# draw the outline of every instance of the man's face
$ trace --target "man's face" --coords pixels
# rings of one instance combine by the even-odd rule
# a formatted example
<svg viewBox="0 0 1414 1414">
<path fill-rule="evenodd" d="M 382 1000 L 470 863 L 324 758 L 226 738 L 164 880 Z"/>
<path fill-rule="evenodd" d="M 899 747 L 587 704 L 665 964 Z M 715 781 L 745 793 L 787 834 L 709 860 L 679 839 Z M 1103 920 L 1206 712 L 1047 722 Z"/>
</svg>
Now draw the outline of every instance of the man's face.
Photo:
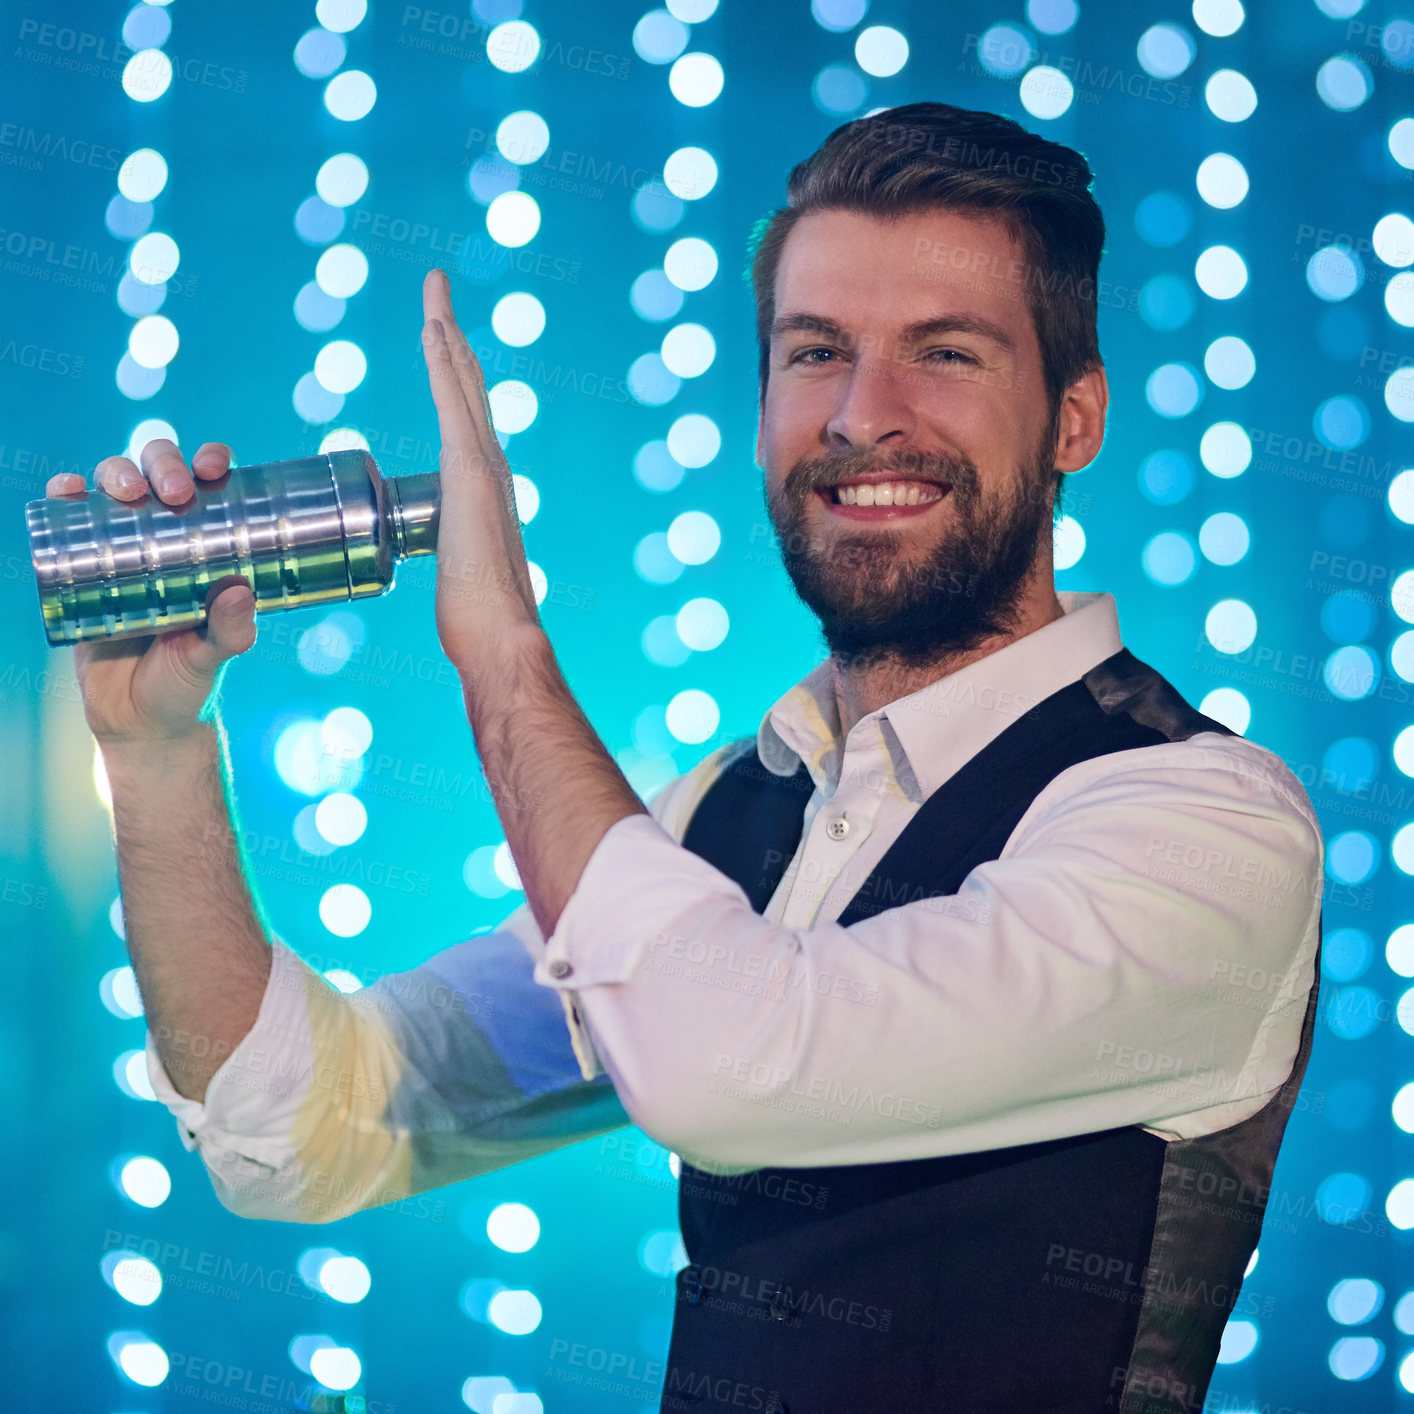
<svg viewBox="0 0 1414 1414">
<path fill-rule="evenodd" d="M 985 216 L 934 210 L 889 222 L 855 211 L 818 211 L 801 218 L 788 237 L 778 268 L 768 382 L 758 430 L 757 461 L 764 471 L 767 505 L 788 572 L 802 600 L 816 613 L 836 657 L 921 664 L 1013 628 L 1029 596 L 1052 593 L 1051 516 L 1055 444 L 1020 249 L 998 221 Z M 926 320 L 937 327 L 909 330 Z"/>
</svg>

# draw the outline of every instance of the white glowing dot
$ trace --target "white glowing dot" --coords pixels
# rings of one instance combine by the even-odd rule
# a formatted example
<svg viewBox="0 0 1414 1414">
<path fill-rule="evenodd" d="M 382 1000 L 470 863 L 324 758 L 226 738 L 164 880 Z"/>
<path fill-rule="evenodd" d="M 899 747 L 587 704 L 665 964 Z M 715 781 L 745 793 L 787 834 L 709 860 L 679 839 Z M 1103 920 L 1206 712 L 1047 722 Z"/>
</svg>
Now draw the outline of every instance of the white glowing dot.
<svg viewBox="0 0 1414 1414">
<path fill-rule="evenodd" d="M 343 299 L 351 297 L 359 291 L 367 280 L 369 269 L 366 257 L 356 245 L 340 243 L 328 247 L 318 259 L 315 274 L 316 282 L 325 293 L 334 298 Z"/>
<path fill-rule="evenodd" d="M 705 414 L 686 414 L 674 421 L 666 436 L 667 451 L 677 463 L 686 468 L 694 469 L 706 466 L 718 455 L 721 447 L 721 434 L 715 422 Z"/>
<path fill-rule="evenodd" d="M 1258 1344 L 1258 1329 L 1253 1323 L 1239 1320 L 1229 1320 L 1222 1332 L 1217 1360 L 1218 1364 L 1232 1364 L 1244 1360 L 1251 1354 Z"/>
<path fill-rule="evenodd" d="M 333 1346 L 314 1351 L 310 1358 L 310 1374 L 328 1389 L 345 1390 L 352 1388 L 360 1379 L 362 1371 L 361 1363 L 355 1352 L 347 1347 Z"/>
<path fill-rule="evenodd" d="M 1245 650 L 1254 641 L 1257 630 L 1256 614 L 1246 602 L 1236 599 L 1225 599 L 1212 606 L 1205 618 L 1205 634 L 1209 642 L 1220 652 L 1232 654 Z"/>
<path fill-rule="evenodd" d="M 496 25 L 487 37 L 487 56 L 492 65 L 503 72 L 512 73 L 520 72 L 530 67 L 539 55 L 541 46 L 539 34 L 532 25 L 519 19 Z"/>
<path fill-rule="evenodd" d="M 541 215 L 539 204 L 527 193 L 512 190 L 501 193 L 490 202 L 486 210 L 486 224 L 488 232 L 497 243 L 512 249 L 526 244 L 536 235 L 540 227 Z"/>
<path fill-rule="evenodd" d="M 168 166 L 162 154 L 151 148 L 142 148 L 131 153 L 119 168 L 117 181 L 118 189 L 125 198 L 135 203 L 151 202 L 164 189 L 168 178 Z"/>
<path fill-rule="evenodd" d="M 664 364 L 674 375 L 685 378 L 699 376 L 709 368 L 715 359 L 716 345 L 711 332 L 699 323 L 683 323 L 668 331 L 662 342 L 660 354 Z"/>
<path fill-rule="evenodd" d="M 662 270 L 670 282 L 680 290 L 691 292 L 703 289 L 714 279 L 718 269 L 718 257 L 713 247 L 705 240 L 693 236 L 676 240 L 665 253 Z"/>
<path fill-rule="evenodd" d="M 675 98 L 685 106 L 701 107 L 712 103 L 722 92 L 724 77 L 722 67 L 716 58 L 707 53 L 695 52 L 683 55 L 674 62 L 669 73 L 669 88 Z"/>
<path fill-rule="evenodd" d="M 131 1049 L 121 1053 L 115 1060 L 113 1070 L 114 1078 L 120 1089 L 131 1098 L 152 1101 L 157 1099 L 151 1083 L 147 1065 L 145 1049 Z"/>
<path fill-rule="evenodd" d="M 1020 100 L 1029 113 L 1040 119 L 1054 119 L 1065 113 L 1073 101 L 1074 89 L 1070 80 L 1061 70 L 1045 65 L 1037 65 L 1029 70 L 1022 79 L 1019 89 Z"/>
<path fill-rule="evenodd" d="M 315 376 L 321 386 L 332 393 L 346 394 L 359 387 L 367 373 L 366 357 L 357 344 L 347 340 L 335 340 L 324 346 L 316 357 L 314 368 Z"/>
<path fill-rule="evenodd" d="M 705 563 L 717 553 L 721 541 L 720 530 L 715 520 L 704 511 L 685 511 L 674 519 L 667 530 L 668 547 L 672 554 L 685 565 L 696 565 Z"/>
<path fill-rule="evenodd" d="M 522 291 L 504 295 L 494 306 L 491 316 L 492 329 L 498 339 L 512 347 L 524 347 L 539 339 L 546 326 L 546 312 L 544 306 L 534 295 Z"/>
<path fill-rule="evenodd" d="M 371 1276 L 365 1264 L 356 1257 L 340 1255 L 326 1259 L 318 1271 L 318 1286 L 332 1298 L 344 1304 L 354 1304 L 363 1300 L 371 1288 Z"/>
<path fill-rule="evenodd" d="M 1349 112 L 1361 106 L 1373 91 L 1373 81 L 1368 67 L 1359 59 L 1346 55 L 1337 55 L 1323 63 L 1317 73 L 1315 83 L 1318 95 L 1327 106 L 1337 112 Z"/>
<path fill-rule="evenodd" d="M 163 368 L 170 363 L 178 351 L 180 342 L 176 326 L 163 315 L 155 314 L 144 317 L 135 323 L 129 335 L 128 351 L 134 362 L 144 368 L 151 369 Z"/>
<path fill-rule="evenodd" d="M 510 114 L 501 121 L 496 130 L 495 143 L 499 154 L 508 161 L 518 165 L 534 163 L 544 155 L 550 143 L 550 131 L 546 120 L 539 114 L 530 110 L 521 110 Z"/>
<path fill-rule="evenodd" d="M 1237 689 L 1224 687 L 1212 690 L 1202 700 L 1199 705 L 1200 712 L 1222 723 L 1240 735 L 1245 733 L 1250 724 L 1251 706 L 1246 696 Z"/>
<path fill-rule="evenodd" d="M 1228 299 L 1238 295 L 1246 285 L 1248 276 L 1246 264 L 1235 249 L 1219 244 L 1204 250 L 1195 264 L 1195 278 L 1203 292 L 1216 299 Z"/>
<path fill-rule="evenodd" d="M 666 8 L 672 17 L 686 24 L 700 23 L 710 18 L 717 10 L 719 0 L 666 0 Z"/>
<path fill-rule="evenodd" d="M 898 73 L 905 65 L 909 56 L 909 45 L 904 35 L 896 29 L 886 26 L 870 26 L 861 31 L 855 42 L 855 59 L 862 71 L 875 77 L 889 77 Z"/>
<path fill-rule="evenodd" d="M 1396 1094 L 1391 1107 L 1392 1116 L 1397 1126 L 1406 1133 L 1414 1133 L 1414 1083 L 1404 1084 Z"/>
<path fill-rule="evenodd" d="M 690 599 L 676 614 L 675 625 L 678 636 L 687 647 L 696 651 L 711 651 L 723 642 L 729 630 L 729 618 L 726 610 L 717 600 L 707 597 Z"/>
<path fill-rule="evenodd" d="M 170 1362 L 164 1350 L 153 1342 L 143 1339 L 129 1341 L 122 1346 L 117 1357 L 118 1363 L 124 1374 L 135 1383 L 150 1388 L 162 1384 L 170 1371 Z"/>
<path fill-rule="evenodd" d="M 506 434 L 514 434 L 526 430 L 534 421 L 538 413 L 538 398 L 530 385 L 520 380 L 507 379 L 497 383 L 487 390 L 487 396 L 491 409 L 493 429 Z"/>
<path fill-rule="evenodd" d="M 717 164 L 708 151 L 698 147 L 684 147 L 673 152 L 664 163 L 663 182 L 672 194 L 684 200 L 695 200 L 706 196 L 715 186 L 718 176 Z"/>
<path fill-rule="evenodd" d="M 1192 11 L 1195 23 L 1205 32 L 1215 37 L 1227 37 L 1241 27 L 1245 17 L 1243 7 L 1239 0 L 1194 0 Z"/>
<path fill-rule="evenodd" d="M 1226 421 L 1213 424 L 1205 432 L 1200 442 L 1200 457 L 1205 468 L 1213 475 L 1226 479 L 1238 476 L 1250 465 L 1252 453 L 1250 440 L 1245 429 L 1235 422 Z"/>
<path fill-rule="evenodd" d="M 512 475 L 512 487 L 518 521 L 528 525 L 537 515 L 540 505 L 540 496 L 537 486 L 529 477 L 517 473 Z"/>
<path fill-rule="evenodd" d="M 336 207 L 346 207 L 361 199 L 369 184 L 369 172 L 365 163 L 353 153 L 340 153 L 328 159 L 320 168 L 316 177 L 316 192 L 326 204 Z"/>
<path fill-rule="evenodd" d="M 1248 194 L 1250 185 L 1247 171 L 1239 160 L 1227 153 L 1214 153 L 1203 160 L 1196 172 L 1196 185 L 1200 195 L 1207 204 L 1217 209 L 1229 209 L 1241 203 Z"/>
<path fill-rule="evenodd" d="M 1245 386 L 1255 374 L 1255 357 L 1249 345 L 1241 338 L 1229 335 L 1218 338 L 1211 343 L 1205 353 L 1204 370 L 1210 381 L 1223 389 L 1234 390 Z"/>
<path fill-rule="evenodd" d="M 540 1236 L 540 1224 L 537 1214 L 529 1207 L 521 1203 L 509 1202 L 498 1205 L 489 1215 L 486 1226 L 488 1237 L 497 1247 L 509 1252 L 518 1253 L 527 1251 L 534 1247 Z"/>
<path fill-rule="evenodd" d="M 515 1335 L 529 1334 L 539 1326 L 542 1316 L 541 1304 L 534 1294 L 527 1290 L 508 1289 L 495 1294 L 488 1303 L 487 1314 L 489 1322 L 505 1333 Z M 497 1403 L 503 1398 L 498 1396 Z"/>
<path fill-rule="evenodd" d="M 1387 409 L 1399 420 L 1405 422 L 1414 421 L 1414 368 L 1405 366 L 1391 374 L 1385 385 L 1384 392 L 1384 399 Z"/>
<path fill-rule="evenodd" d="M 1390 153 L 1399 164 L 1407 169 L 1414 169 L 1414 118 L 1407 117 L 1399 120 L 1391 128 L 1387 139 L 1387 143 Z"/>
<path fill-rule="evenodd" d="M 129 256 L 129 269 L 135 280 L 148 285 L 160 285 L 169 280 L 178 268 L 180 260 L 179 248 L 171 236 L 160 232 L 151 232 L 140 238 L 134 245 Z"/>
<path fill-rule="evenodd" d="M 1394 267 L 1403 267 L 1414 263 L 1414 221 L 1401 213 L 1390 213 L 1377 221 L 1372 234 L 1372 246 L 1377 257 L 1383 262 Z"/>
<path fill-rule="evenodd" d="M 128 60 L 123 71 L 121 81 L 124 93 L 136 102 L 150 102 L 162 96 L 169 88 L 173 77 L 173 66 L 168 56 L 160 49 L 150 48 L 139 51 Z"/>
<path fill-rule="evenodd" d="M 338 937 L 352 937 L 362 932 L 371 920 L 371 905 L 365 893 L 355 885 L 343 883 L 331 886 L 319 899 L 318 912 L 321 922 L 328 931 Z"/>
<path fill-rule="evenodd" d="M 1205 557 L 1212 563 L 1224 566 L 1235 564 L 1245 556 L 1250 546 L 1250 534 L 1246 523 L 1241 516 L 1231 512 L 1218 512 L 1206 518 L 1199 530 L 1199 544 Z"/>
<path fill-rule="evenodd" d="M 112 1014 L 127 1019 L 142 1016 L 144 1009 L 132 966 L 125 965 L 106 972 L 100 983 L 100 995 L 104 1005 Z"/>
<path fill-rule="evenodd" d="M 334 117 L 342 121 L 357 121 L 366 116 L 373 108 L 377 97 L 376 85 L 370 75 L 360 70 L 345 70 L 332 78 L 326 86 L 323 94 L 325 107 Z"/>
<path fill-rule="evenodd" d="M 1414 569 L 1401 571 L 1391 584 L 1390 597 L 1391 606 L 1398 617 L 1407 622 L 1414 622 Z"/>
<path fill-rule="evenodd" d="M 142 1306 L 150 1305 L 158 1299 L 162 1290 L 162 1278 L 160 1270 L 150 1260 L 134 1255 L 125 1255 L 113 1265 L 107 1275 L 111 1285 L 118 1295 L 131 1304 Z"/>
<path fill-rule="evenodd" d="M 344 969 L 334 968 L 327 970 L 322 974 L 326 980 L 339 991 L 345 994 L 351 994 L 362 989 L 364 983 L 357 975 Z"/>
<path fill-rule="evenodd" d="M 1237 71 L 1229 69 L 1216 71 L 1209 79 L 1204 90 L 1205 99 L 1211 112 L 1220 119 L 1227 122 L 1242 122 L 1251 115 L 1257 105 L 1257 97 L 1254 87 L 1246 77 Z"/>
<path fill-rule="evenodd" d="M 1086 544 L 1086 538 L 1082 525 L 1069 515 L 1063 515 L 1053 528 L 1053 568 L 1058 571 L 1073 567 L 1083 556 Z"/>
<path fill-rule="evenodd" d="M 527 560 L 527 567 L 531 581 L 535 603 L 538 605 L 542 603 L 548 590 L 548 579 L 544 572 L 538 564 L 532 560 Z"/>
<path fill-rule="evenodd" d="M 340 846 L 351 844 L 362 836 L 367 826 L 367 810 L 356 796 L 343 792 L 333 792 L 322 799 L 315 808 L 315 827 L 328 843 Z"/>
<path fill-rule="evenodd" d="M 321 454 L 334 451 L 352 449 L 370 450 L 370 446 L 365 436 L 354 428 L 341 427 L 332 430 L 322 438 L 318 449 Z"/>
<path fill-rule="evenodd" d="M 1387 312 L 1392 319 L 1401 326 L 1408 327 L 1414 326 L 1414 272 L 1404 271 L 1392 277 L 1386 287 L 1384 301 Z"/>
<path fill-rule="evenodd" d="M 327 30 L 337 33 L 343 33 L 351 30 L 361 23 L 367 12 L 367 0 L 318 0 L 316 7 L 316 18 Z"/>
<path fill-rule="evenodd" d="M 675 739 L 686 744 L 699 744 L 709 739 L 717 729 L 720 721 L 720 713 L 717 703 L 711 695 L 699 689 L 687 689 L 676 694 L 668 703 L 665 712 L 667 729 Z"/>
<path fill-rule="evenodd" d="M 494 874 L 507 888 L 519 890 L 523 885 L 511 851 L 507 842 L 503 842 L 495 848 L 492 864 Z"/>
<path fill-rule="evenodd" d="M 159 1160 L 146 1156 L 138 1156 L 128 1161 L 121 1170 L 119 1180 L 122 1190 L 131 1201 L 145 1208 L 155 1208 L 161 1206 L 169 1197 L 171 1190 L 171 1180 L 167 1169 Z"/>
<path fill-rule="evenodd" d="M 632 41 L 635 51 L 645 62 L 658 65 L 670 62 L 683 52 L 690 38 L 690 30 L 666 10 L 649 10 L 637 23 L 632 33 Z"/>
<path fill-rule="evenodd" d="M 349 705 L 332 709 L 320 723 L 319 734 L 323 749 L 340 760 L 349 761 L 367 751 L 373 739 L 373 729 L 370 719 L 359 709 Z"/>
</svg>

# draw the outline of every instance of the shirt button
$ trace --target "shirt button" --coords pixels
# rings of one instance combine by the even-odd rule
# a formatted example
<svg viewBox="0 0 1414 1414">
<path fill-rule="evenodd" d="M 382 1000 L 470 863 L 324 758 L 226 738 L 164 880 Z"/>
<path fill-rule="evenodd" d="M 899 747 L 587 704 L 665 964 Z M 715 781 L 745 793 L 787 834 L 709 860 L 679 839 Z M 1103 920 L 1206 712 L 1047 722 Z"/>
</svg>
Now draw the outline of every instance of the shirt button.
<svg viewBox="0 0 1414 1414">
<path fill-rule="evenodd" d="M 548 963 L 547 970 L 552 977 L 559 979 L 569 976 L 572 972 L 572 964 L 566 959 L 554 959 Z"/>
<path fill-rule="evenodd" d="M 764 1407 L 764 1414 L 787 1414 L 787 1410 L 785 1404 L 781 1401 L 779 1397 L 773 1394 Z"/>
<path fill-rule="evenodd" d="M 826 833 L 831 840 L 842 841 L 847 837 L 850 831 L 850 823 L 843 817 L 838 817 L 829 821 L 826 826 Z"/>
</svg>

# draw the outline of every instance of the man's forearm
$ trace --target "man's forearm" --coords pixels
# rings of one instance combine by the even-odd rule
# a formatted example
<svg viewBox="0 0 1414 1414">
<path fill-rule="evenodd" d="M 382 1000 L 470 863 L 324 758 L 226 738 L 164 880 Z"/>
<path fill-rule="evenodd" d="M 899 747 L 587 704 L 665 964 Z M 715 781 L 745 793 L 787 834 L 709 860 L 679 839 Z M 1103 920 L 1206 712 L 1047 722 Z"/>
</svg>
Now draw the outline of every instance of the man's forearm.
<svg viewBox="0 0 1414 1414">
<path fill-rule="evenodd" d="M 244 877 L 225 793 L 226 757 L 218 726 L 203 722 L 191 737 L 179 743 L 108 746 L 103 753 L 112 793 L 117 855 L 128 947 L 157 1051 L 174 1086 L 185 1096 L 203 1101 L 209 1079 L 249 1031 L 258 1015 L 270 970 L 271 950 Z"/>
<path fill-rule="evenodd" d="M 611 826 L 631 814 L 647 812 L 573 698 L 559 670 L 549 640 L 540 629 L 526 626 L 499 634 L 472 670 L 463 672 L 464 696 L 478 751 L 533 914 L 544 938 L 549 938 L 594 849 Z"/>
</svg>

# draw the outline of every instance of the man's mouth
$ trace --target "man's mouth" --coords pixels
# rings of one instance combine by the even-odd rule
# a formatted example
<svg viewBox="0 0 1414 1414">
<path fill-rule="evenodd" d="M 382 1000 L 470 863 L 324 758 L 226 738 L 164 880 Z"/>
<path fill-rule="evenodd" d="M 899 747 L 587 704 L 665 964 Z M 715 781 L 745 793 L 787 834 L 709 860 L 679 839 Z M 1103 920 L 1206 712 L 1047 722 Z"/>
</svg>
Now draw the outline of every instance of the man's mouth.
<svg viewBox="0 0 1414 1414">
<path fill-rule="evenodd" d="M 942 501 L 952 488 L 946 484 L 902 478 L 893 480 L 856 480 L 821 489 L 817 494 L 832 511 L 852 519 L 890 519 L 919 515 L 930 505 Z"/>
</svg>

